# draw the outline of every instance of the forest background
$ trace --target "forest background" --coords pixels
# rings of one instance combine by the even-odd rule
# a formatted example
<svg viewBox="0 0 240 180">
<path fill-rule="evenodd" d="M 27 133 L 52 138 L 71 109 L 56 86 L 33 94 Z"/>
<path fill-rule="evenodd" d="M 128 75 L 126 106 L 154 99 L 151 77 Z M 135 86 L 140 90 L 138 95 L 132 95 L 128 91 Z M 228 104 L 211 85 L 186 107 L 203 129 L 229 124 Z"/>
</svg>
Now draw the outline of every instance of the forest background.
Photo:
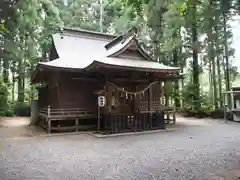
<svg viewBox="0 0 240 180">
<path fill-rule="evenodd" d="M 157 62 L 172 66 L 179 66 L 185 75 L 184 79 L 179 82 L 166 83 L 166 91 L 170 97 L 168 103 L 173 104 L 185 114 L 199 117 L 212 116 L 221 117 L 225 103 L 231 104 L 231 98 L 221 93 L 230 90 L 232 86 L 240 85 L 240 77 L 237 66 L 240 66 L 240 61 L 236 59 L 238 40 L 234 38 L 232 24 L 236 25 L 240 7 L 240 0 L 228 0 L 11 0 L 1 0 L 0 7 L 0 116 L 29 115 L 29 106 L 32 100 L 36 98 L 36 85 L 30 85 L 29 81 L 35 67 L 39 61 L 48 61 L 51 38 L 51 34 L 59 32 L 61 26 L 77 29 L 82 29 L 118 35 L 124 33 L 132 27 L 137 27 L 137 35 L 143 47 Z"/>
</svg>

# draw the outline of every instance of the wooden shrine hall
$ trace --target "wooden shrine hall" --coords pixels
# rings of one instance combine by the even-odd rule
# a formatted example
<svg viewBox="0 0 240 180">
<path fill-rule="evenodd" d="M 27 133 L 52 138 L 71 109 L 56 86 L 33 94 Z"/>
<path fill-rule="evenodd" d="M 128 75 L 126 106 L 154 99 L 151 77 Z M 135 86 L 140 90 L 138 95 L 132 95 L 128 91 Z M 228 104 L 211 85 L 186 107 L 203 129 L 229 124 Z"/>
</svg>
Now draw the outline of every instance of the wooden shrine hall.
<svg viewBox="0 0 240 180">
<path fill-rule="evenodd" d="M 140 131 L 165 128 L 165 114 L 171 112 L 174 114 L 174 108 L 165 107 L 165 95 L 163 85 L 166 81 L 175 81 L 182 77 L 180 73 L 180 68 L 176 67 L 169 67 L 154 61 L 140 45 L 136 37 L 135 33 L 131 30 L 121 36 L 116 36 L 87 31 L 68 29 L 64 29 L 59 33 L 52 35 L 52 47 L 49 53 L 50 61 L 38 63 L 31 80 L 31 84 L 40 84 L 38 91 L 39 124 L 45 128 L 50 133 L 54 131 L 64 131 L 95 130 L 102 133 L 112 133 Z M 102 99 L 102 104 L 97 104 L 100 96 Z M 175 121 L 174 115 L 172 120 Z"/>
</svg>

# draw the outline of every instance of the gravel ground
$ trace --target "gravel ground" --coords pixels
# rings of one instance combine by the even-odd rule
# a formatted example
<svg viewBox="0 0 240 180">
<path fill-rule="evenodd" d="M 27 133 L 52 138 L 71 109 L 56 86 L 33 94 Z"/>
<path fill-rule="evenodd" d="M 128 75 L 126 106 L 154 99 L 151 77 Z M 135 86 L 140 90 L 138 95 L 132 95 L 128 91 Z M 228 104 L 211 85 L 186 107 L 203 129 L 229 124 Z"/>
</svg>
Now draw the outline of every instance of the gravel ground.
<svg viewBox="0 0 240 180">
<path fill-rule="evenodd" d="M 236 123 L 225 124 L 220 121 L 213 121 L 209 120 L 199 123 L 192 123 L 201 121 L 189 120 L 189 124 L 175 131 L 125 137 L 119 137 L 99 139 L 86 135 L 77 135 L 12 139 L 2 139 L 0 142 L 0 180 L 42 180 L 46 179 L 51 180 L 112 180 L 153 180 L 158 179 L 165 180 L 203 180 L 218 179 L 214 176 L 222 174 L 226 175 L 231 170 L 236 170 L 240 169 L 240 124 Z"/>
</svg>

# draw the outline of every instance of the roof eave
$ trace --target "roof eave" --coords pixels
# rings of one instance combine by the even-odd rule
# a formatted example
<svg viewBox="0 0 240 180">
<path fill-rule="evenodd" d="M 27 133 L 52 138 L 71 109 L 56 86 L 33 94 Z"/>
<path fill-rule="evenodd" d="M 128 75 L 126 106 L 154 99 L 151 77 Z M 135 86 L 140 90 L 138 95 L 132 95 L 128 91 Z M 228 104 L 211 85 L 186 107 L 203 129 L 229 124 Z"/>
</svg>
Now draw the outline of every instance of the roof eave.
<svg viewBox="0 0 240 180">
<path fill-rule="evenodd" d="M 98 61 L 94 60 L 96 61 L 93 61 L 90 65 L 83 69 L 86 71 L 91 71 L 99 67 L 102 67 L 112 69 L 117 69 L 132 70 L 142 72 L 153 72 L 170 73 L 180 73 L 180 68 L 168 69 L 161 69 L 147 68 L 137 67 L 125 66 L 121 66 L 112 64 L 108 64 Z"/>
<path fill-rule="evenodd" d="M 154 61 L 145 51 L 141 46 L 138 41 L 139 40 L 135 39 L 134 40 L 137 46 L 137 48 L 142 56 L 146 59 L 150 61 Z"/>
</svg>

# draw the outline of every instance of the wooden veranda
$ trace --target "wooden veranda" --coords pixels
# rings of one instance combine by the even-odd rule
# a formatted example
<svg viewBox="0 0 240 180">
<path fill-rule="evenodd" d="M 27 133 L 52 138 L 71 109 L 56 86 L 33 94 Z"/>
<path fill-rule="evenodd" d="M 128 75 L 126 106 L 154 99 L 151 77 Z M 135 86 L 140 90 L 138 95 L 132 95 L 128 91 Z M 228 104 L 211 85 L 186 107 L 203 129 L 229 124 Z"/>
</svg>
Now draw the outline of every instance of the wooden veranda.
<svg viewBox="0 0 240 180">
<path fill-rule="evenodd" d="M 101 114 L 100 119 L 100 129 L 98 129 L 97 122 L 98 117 L 97 108 L 95 111 L 91 109 L 78 108 L 52 109 L 48 105 L 48 108 L 39 109 L 39 125 L 45 129 L 48 133 L 55 132 L 70 131 L 74 131 L 89 130 L 89 129 L 108 134 L 124 132 L 129 132 L 150 130 L 161 129 L 165 129 L 165 125 L 171 123 L 175 124 L 176 120 L 175 115 L 176 111 L 174 107 L 159 106 L 158 108 L 149 112 L 146 107 L 140 112 L 133 114 L 134 113 L 125 114 L 127 113 L 117 114 Z M 84 123 L 85 120 L 89 123 Z"/>
</svg>

